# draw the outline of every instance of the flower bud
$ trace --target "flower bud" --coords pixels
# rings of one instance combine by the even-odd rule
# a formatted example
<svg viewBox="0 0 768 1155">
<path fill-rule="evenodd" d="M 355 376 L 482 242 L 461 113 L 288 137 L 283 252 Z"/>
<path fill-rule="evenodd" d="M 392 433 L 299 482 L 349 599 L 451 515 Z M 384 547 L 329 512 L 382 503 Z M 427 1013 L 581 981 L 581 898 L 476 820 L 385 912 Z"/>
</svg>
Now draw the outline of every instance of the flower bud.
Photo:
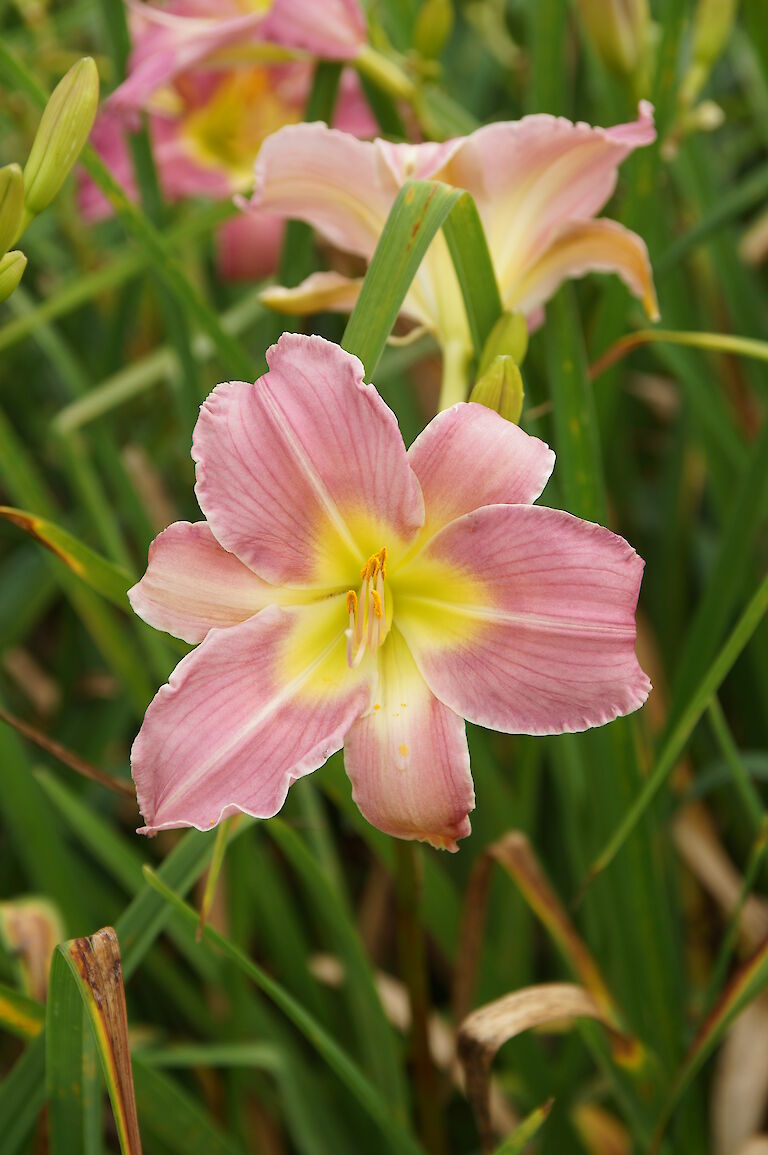
<svg viewBox="0 0 768 1155">
<path fill-rule="evenodd" d="M 453 30 L 454 13 L 452 0 L 424 0 L 419 10 L 414 27 L 413 45 L 422 56 L 432 59 L 439 57 Z"/>
<path fill-rule="evenodd" d="M 18 164 L 10 164 L 0 169 L 0 256 L 4 255 L 19 235 L 24 207 L 24 188 L 22 172 Z"/>
<path fill-rule="evenodd" d="M 469 400 L 494 410 L 507 420 L 517 424 L 522 411 L 524 392 L 522 377 L 518 365 L 512 356 L 499 355 L 495 357 L 489 367 L 478 379 L 472 390 Z"/>
<path fill-rule="evenodd" d="M 57 194 L 89 136 L 98 105 L 99 83 L 96 66 L 92 58 L 86 56 L 71 67 L 54 90 L 43 113 L 24 172 L 26 216 L 31 217 L 43 211 Z"/>
<path fill-rule="evenodd" d="M 590 38 L 597 52 L 610 69 L 631 76 L 638 70 L 644 54 L 650 23 L 649 0 L 579 0 L 579 9 Z"/>
<path fill-rule="evenodd" d="M 521 365 L 526 355 L 528 344 L 528 330 L 525 318 L 520 312 L 509 312 L 502 315 L 493 327 L 484 347 L 478 368 L 478 378 L 482 375 L 497 357 L 510 356 L 517 365 Z"/>
<path fill-rule="evenodd" d="M 730 38 L 737 11 L 737 0 L 698 0 L 693 22 L 693 39 L 691 64 L 684 78 L 680 89 L 679 100 L 682 105 L 690 105 L 694 103 L 704 86 L 714 65 L 725 49 Z"/>
<path fill-rule="evenodd" d="M 4 301 L 10 297 L 20 282 L 27 264 L 27 257 L 20 251 L 14 250 L 4 255 L 0 260 L 0 302 Z"/>
</svg>

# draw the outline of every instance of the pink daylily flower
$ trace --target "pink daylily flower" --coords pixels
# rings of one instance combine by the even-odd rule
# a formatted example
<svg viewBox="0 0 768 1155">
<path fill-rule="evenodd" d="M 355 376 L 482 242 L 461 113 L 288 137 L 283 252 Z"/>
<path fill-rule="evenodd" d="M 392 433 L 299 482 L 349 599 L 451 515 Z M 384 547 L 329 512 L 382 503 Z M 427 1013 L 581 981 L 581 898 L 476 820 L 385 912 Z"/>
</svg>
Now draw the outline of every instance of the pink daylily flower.
<svg viewBox="0 0 768 1155">
<path fill-rule="evenodd" d="M 613 220 L 596 217 L 614 192 L 619 164 L 636 148 L 654 141 L 653 108 L 643 101 L 637 122 L 603 129 L 542 114 L 483 127 L 468 136 L 440 144 L 393 144 L 383 140 L 361 142 L 318 123 L 285 127 L 266 140 L 258 156 L 252 208 L 307 221 L 335 246 L 370 260 L 399 189 L 408 178 L 435 179 L 467 190 L 474 196 L 485 230 L 505 309 L 535 314 L 566 278 L 579 277 L 592 270 L 617 273 L 654 319 L 658 312 L 647 248 L 641 238 Z M 459 340 L 469 351 L 471 343 L 460 291 L 444 238 L 439 234 L 432 243 L 404 303 L 403 314 L 435 334 L 442 345 Z M 348 309 L 361 284 L 334 273 L 320 273 L 293 289 L 269 288 L 264 299 L 280 311 L 298 314 L 330 308 Z"/>
<path fill-rule="evenodd" d="M 300 120 L 313 79 L 311 62 L 302 60 L 270 66 L 234 69 L 204 76 L 193 71 L 177 78 L 174 87 L 163 91 L 160 111 L 149 112 L 148 125 L 153 155 L 164 197 L 171 203 L 190 197 L 225 199 L 252 186 L 254 161 L 263 140 L 278 127 Z M 254 213 L 227 221 L 217 232 L 218 269 L 224 279 L 255 280 L 272 274 L 277 266 L 284 228 L 283 218 L 271 213 Z M 125 123 L 108 103 L 98 114 L 90 141 L 130 199 L 138 197 Z M 377 127 L 353 69 L 343 70 L 333 124 L 344 131 L 371 136 Z M 87 220 L 98 220 L 112 215 L 112 205 L 85 173 L 79 175 L 78 206 Z"/>
<path fill-rule="evenodd" d="M 407 452 L 394 415 L 364 377 L 360 361 L 318 336 L 284 335 L 268 354 L 269 372 L 254 384 L 234 381 L 217 386 L 203 406 L 193 437 L 197 496 L 205 521 L 173 523 L 151 545 L 147 573 L 129 594 L 133 609 L 147 622 L 199 646 L 183 659 L 150 706 L 132 751 L 132 769 L 147 834 L 179 825 L 208 829 L 237 811 L 265 819 L 280 811 L 291 782 L 313 771 L 342 746 L 355 800 L 366 819 L 389 834 L 453 850 L 469 832 L 474 793 L 463 718 L 500 731 L 544 735 L 599 726 L 640 707 L 651 687 L 635 656 L 635 610 L 644 563 L 621 537 L 561 511 L 533 505 L 551 474 L 555 457 L 545 444 L 480 405 L 460 403 L 436 416 Z"/>
<path fill-rule="evenodd" d="M 156 92 L 174 81 L 180 74 L 205 67 L 215 69 L 233 61 L 263 59 L 265 46 L 274 46 L 333 60 L 352 60 L 359 54 L 366 42 L 366 21 L 358 0 L 251 0 L 180 0 L 165 7 L 134 1 L 130 4 L 133 15 L 134 44 L 127 80 L 109 97 L 113 108 L 124 113 L 133 113 L 145 107 Z"/>
</svg>

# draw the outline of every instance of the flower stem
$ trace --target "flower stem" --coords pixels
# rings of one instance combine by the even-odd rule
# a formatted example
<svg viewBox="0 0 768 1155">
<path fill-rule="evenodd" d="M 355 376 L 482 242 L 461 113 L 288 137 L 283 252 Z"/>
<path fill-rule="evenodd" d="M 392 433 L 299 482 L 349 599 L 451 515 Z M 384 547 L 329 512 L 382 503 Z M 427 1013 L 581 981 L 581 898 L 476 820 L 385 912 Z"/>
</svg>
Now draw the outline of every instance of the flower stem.
<svg viewBox="0 0 768 1155">
<path fill-rule="evenodd" d="M 427 969 L 425 936 L 419 914 L 421 882 L 417 850 L 415 843 L 395 840 L 395 856 L 398 938 L 401 973 L 408 992 L 411 1015 L 411 1032 L 410 1043 L 419 1137 L 430 1155 L 441 1155 L 445 1150 L 445 1137 L 441 1112 L 437 1072 L 432 1061 L 429 1044 L 430 999 Z"/>
<path fill-rule="evenodd" d="M 464 343 L 449 340 L 443 347 L 443 362 L 442 381 L 437 412 L 441 412 L 458 402 L 464 402 L 467 398 L 467 367 L 469 355 Z"/>
<path fill-rule="evenodd" d="M 404 99 L 410 102 L 414 100 L 417 92 L 417 85 L 397 63 L 367 44 L 361 50 L 354 61 L 354 65 L 361 74 L 395 99 Z"/>
</svg>

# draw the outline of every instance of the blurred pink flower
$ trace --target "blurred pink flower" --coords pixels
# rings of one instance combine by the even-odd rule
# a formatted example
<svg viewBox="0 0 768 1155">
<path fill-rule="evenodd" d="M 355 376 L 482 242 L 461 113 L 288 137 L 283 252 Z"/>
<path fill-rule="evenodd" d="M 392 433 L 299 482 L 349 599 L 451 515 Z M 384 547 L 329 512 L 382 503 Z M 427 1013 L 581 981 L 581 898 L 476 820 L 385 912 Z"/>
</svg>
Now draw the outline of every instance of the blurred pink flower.
<svg viewBox="0 0 768 1155">
<path fill-rule="evenodd" d="M 565 279 L 596 271 L 617 273 L 653 319 L 659 315 L 647 250 L 642 239 L 613 220 L 595 217 L 615 190 L 619 165 L 633 150 L 656 139 L 651 106 L 643 102 L 638 121 L 605 129 L 542 114 L 485 126 L 470 135 L 441 144 L 393 144 L 379 139 L 365 143 L 318 123 L 285 127 L 266 140 L 257 160 L 253 208 L 307 221 L 338 248 L 371 259 L 395 196 L 407 178 L 435 179 L 467 190 L 473 195 L 484 225 L 505 308 L 535 314 Z M 403 313 L 435 334 L 444 346 L 450 340 L 472 348 L 460 290 L 444 238 L 437 234 L 404 302 Z M 361 284 L 335 273 L 316 274 L 294 289 L 270 288 L 264 298 L 280 311 L 298 314 L 329 308 L 350 309 Z"/>
<path fill-rule="evenodd" d="M 162 6 L 131 1 L 133 48 L 126 80 L 109 98 L 113 108 L 124 113 L 144 109 L 158 90 L 174 82 L 178 76 L 191 70 L 213 70 L 234 64 L 263 61 L 271 45 L 332 60 L 352 60 L 361 51 L 366 39 L 365 17 L 357 0 L 181 0 Z"/>
<path fill-rule="evenodd" d="M 269 66 L 256 66 L 202 75 L 194 72 L 176 77 L 174 85 L 156 96 L 157 111 L 148 113 L 148 126 L 159 180 L 166 200 L 174 202 L 187 197 L 227 198 L 252 186 L 254 161 L 263 140 L 281 126 L 300 120 L 309 92 L 313 67 L 308 60 Z M 265 213 L 226 222 L 217 234 L 219 271 L 227 279 L 254 280 L 271 274 L 276 267 L 284 228 L 282 219 L 275 214 Z M 99 112 L 90 141 L 130 198 L 138 198 L 125 124 L 109 103 Z M 334 125 L 347 132 L 372 135 L 377 126 L 366 103 L 356 74 L 349 69 L 342 73 Z M 112 215 L 112 206 L 85 174 L 80 174 L 79 207 L 88 219 L 95 220 Z"/>
<path fill-rule="evenodd" d="M 506 733 L 555 734 L 601 725 L 642 705 L 651 685 L 635 659 L 635 610 L 644 562 L 621 537 L 561 511 L 533 505 L 551 474 L 555 457 L 546 445 L 482 406 L 460 403 L 436 416 L 407 453 L 394 415 L 364 378 L 358 359 L 319 337 L 284 335 L 268 354 L 269 372 L 257 382 L 219 384 L 203 406 L 193 438 L 198 500 L 206 521 L 174 523 L 151 544 L 147 573 L 128 595 L 144 621 L 200 646 L 183 660 L 151 704 L 132 750 L 132 768 L 146 833 L 180 825 L 206 829 L 238 811 L 266 819 L 281 809 L 291 782 L 314 770 L 342 746 L 355 800 L 367 820 L 387 833 L 449 849 L 469 833 L 474 794 L 463 718 Z"/>
</svg>

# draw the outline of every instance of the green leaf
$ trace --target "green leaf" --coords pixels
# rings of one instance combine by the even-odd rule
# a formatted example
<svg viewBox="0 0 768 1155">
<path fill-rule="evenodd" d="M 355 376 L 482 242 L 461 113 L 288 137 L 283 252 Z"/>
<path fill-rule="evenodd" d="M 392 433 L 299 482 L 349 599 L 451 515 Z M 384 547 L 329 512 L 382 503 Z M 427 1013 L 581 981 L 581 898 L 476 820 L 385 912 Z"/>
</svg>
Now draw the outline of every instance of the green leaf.
<svg viewBox="0 0 768 1155">
<path fill-rule="evenodd" d="M 682 1095 L 739 1012 L 768 987 L 768 942 L 762 945 L 737 971 L 713 1009 L 703 1023 L 674 1081 L 667 1103 L 660 1119 L 651 1149 L 652 1155 L 657 1151 L 669 1120 Z"/>
<path fill-rule="evenodd" d="M 366 1077 L 318 1022 L 278 983 L 260 967 L 254 963 L 231 941 L 208 926 L 203 931 L 206 940 L 214 945 L 255 983 L 298 1029 L 348 1089 L 384 1135 L 390 1138 L 402 1155 L 424 1155 L 421 1147 L 392 1112 L 390 1106 Z M 167 886 L 154 871 L 145 867 L 144 872 L 146 880 L 168 904 L 194 924 L 198 922 L 198 914 Z"/>
<path fill-rule="evenodd" d="M 393 1032 L 385 1016 L 375 984 L 372 970 L 359 939 L 351 914 L 298 835 L 280 819 L 273 819 L 264 827 L 289 860 L 307 892 L 312 909 L 319 913 L 324 933 L 328 933 L 345 969 L 344 989 L 350 1000 L 352 1014 L 370 1077 L 400 1117 L 404 1118 L 406 1098 L 398 1050 Z"/>
<path fill-rule="evenodd" d="M 554 1103 L 554 1099 L 550 1099 L 539 1107 L 535 1108 L 495 1150 L 494 1155 L 523 1155 L 532 1140 L 546 1121 Z"/>
<path fill-rule="evenodd" d="M 0 506 L 0 517 L 10 522 L 41 543 L 66 564 L 69 569 L 88 585 L 121 609 L 127 610 L 129 606 L 126 594 L 134 580 L 128 572 L 96 553 L 67 531 L 40 516 L 8 506 Z"/>
<path fill-rule="evenodd" d="M 655 767 L 641 792 L 610 839 L 589 870 L 586 882 L 587 886 L 608 867 L 638 823 L 680 756 L 693 730 L 716 692 L 756 630 L 768 608 L 768 577 L 766 577 L 756 591 L 712 665 L 700 682 L 671 733 L 657 759 Z"/>
<path fill-rule="evenodd" d="M 44 1013 L 38 1001 L 0 983 L 0 1029 L 5 1030 L 23 1039 L 29 1040 L 36 1037 L 42 1032 L 44 1023 Z"/>
<path fill-rule="evenodd" d="M 445 227 L 454 210 L 458 209 L 457 218 L 447 226 L 446 236 L 461 288 L 477 356 L 481 355 L 485 341 L 502 310 L 495 274 L 477 211 L 469 194 L 440 182 L 407 181 L 398 193 L 380 237 L 357 302 L 342 339 L 342 347 L 360 358 L 365 368 L 367 380 L 371 379 L 409 288 L 432 241 L 441 227 Z"/>
<path fill-rule="evenodd" d="M 240 1146 L 229 1139 L 193 1097 L 171 1078 L 136 1057 L 134 1061 L 134 1074 L 138 1107 L 144 1131 L 162 1143 L 163 1149 L 178 1155 L 243 1155 Z"/>
</svg>

